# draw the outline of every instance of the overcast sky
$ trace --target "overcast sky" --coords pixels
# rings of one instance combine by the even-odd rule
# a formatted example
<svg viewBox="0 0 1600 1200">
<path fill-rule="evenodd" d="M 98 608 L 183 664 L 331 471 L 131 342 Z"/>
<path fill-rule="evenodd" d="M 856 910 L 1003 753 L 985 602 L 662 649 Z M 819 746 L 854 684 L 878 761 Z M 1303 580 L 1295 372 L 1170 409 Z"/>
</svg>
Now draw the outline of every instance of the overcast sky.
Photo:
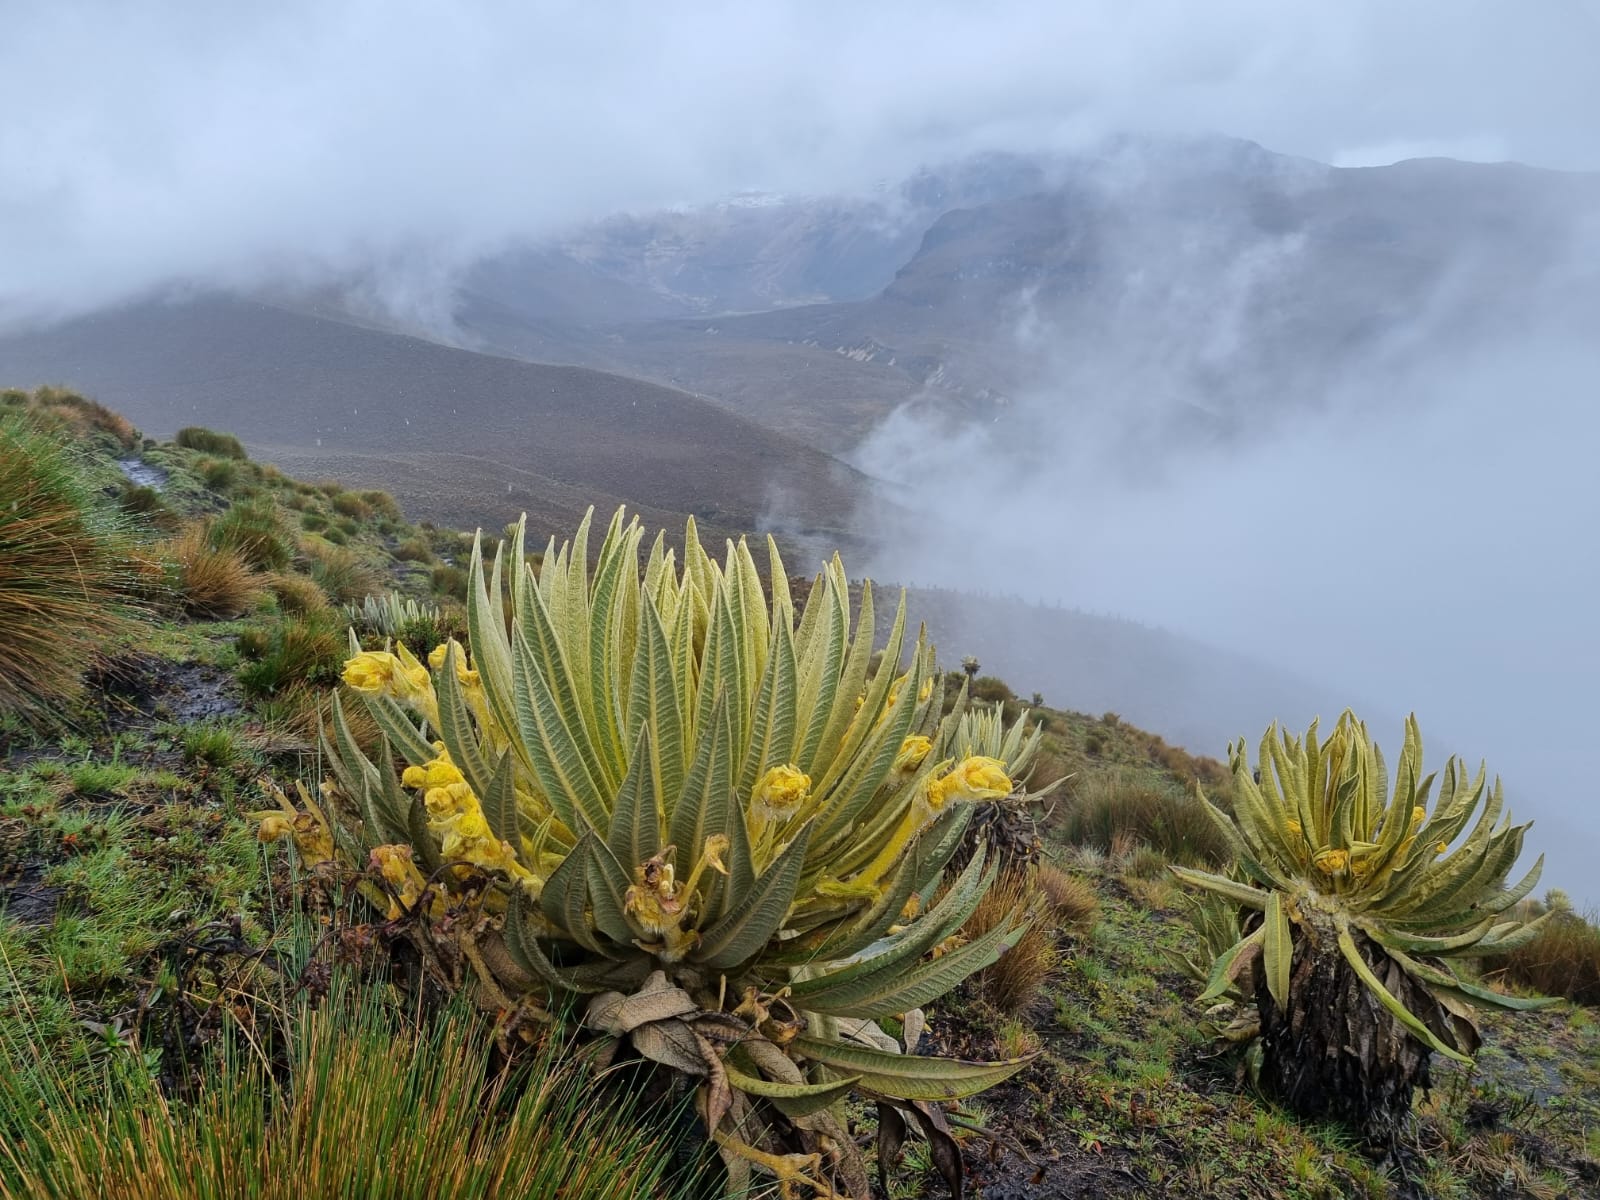
<svg viewBox="0 0 1600 1200">
<path fill-rule="evenodd" d="M 709 199 L 742 187 L 812 192 L 858 188 L 967 149 L 1066 145 L 1110 130 L 1219 131 L 1340 165 L 1433 153 L 1585 169 L 1600 168 L 1600 7 L 1588 0 L 1512 4 L 1461 0 L 1342 0 L 1316 4 L 1274 0 L 1056 0 L 725 3 L 471 3 L 464 0 L 284 0 L 268 5 L 0 0 L 0 71 L 9 99 L 0 122 L 0 321 L 83 310 L 178 282 L 250 284 L 402 261 L 430 287 L 480 250 L 606 212 Z"/>
</svg>

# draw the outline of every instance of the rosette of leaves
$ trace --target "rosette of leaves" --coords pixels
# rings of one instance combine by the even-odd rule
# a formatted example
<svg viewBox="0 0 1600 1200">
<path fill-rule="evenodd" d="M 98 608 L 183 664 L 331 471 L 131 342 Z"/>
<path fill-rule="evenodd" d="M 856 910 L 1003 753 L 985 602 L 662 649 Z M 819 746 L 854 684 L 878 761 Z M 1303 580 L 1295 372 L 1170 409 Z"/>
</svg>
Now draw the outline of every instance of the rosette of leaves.
<svg viewBox="0 0 1600 1200">
<path fill-rule="evenodd" d="M 965 868 L 981 845 L 992 862 L 1021 869 L 1038 860 L 1040 843 L 1033 807 L 1063 782 L 1057 779 L 1031 792 L 1021 784 L 1033 768 L 1044 730 L 1041 724 L 1030 725 L 1026 709 L 1010 724 L 1004 718 L 1004 702 L 997 701 L 991 705 L 974 704 L 963 714 L 956 730 L 955 743 L 961 754 L 991 757 L 1004 762 L 1018 784 L 1010 794 L 979 802 L 951 864 L 953 869 Z"/>
<path fill-rule="evenodd" d="M 1454 960 L 1502 952 L 1534 937 L 1538 926 L 1501 917 L 1537 884 L 1543 857 L 1517 885 L 1505 887 L 1529 825 L 1510 825 L 1499 780 L 1490 785 L 1482 767 L 1471 777 L 1460 759 L 1449 759 L 1442 776 L 1422 775 L 1422 742 L 1414 716 L 1409 718 L 1392 786 L 1381 751 L 1348 710 L 1324 743 L 1315 721 L 1302 739 L 1269 727 L 1253 770 L 1243 740 L 1230 750 L 1234 779 L 1232 816 L 1199 797 L 1237 858 L 1232 876 L 1174 866 L 1178 879 L 1221 897 L 1244 913 L 1235 941 L 1219 947 L 1219 932 L 1229 927 L 1214 906 L 1198 908 L 1200 933 L 1216 951 L 1201 1002 L 1232 998 L 1259 1010 L 1261 1079 L 1302 1114 L 1344 1119 L 1378 1141 L 1393 1134 L 1410 1109 L 1413 1085 L 1425 1085 L 1432 1052 L 1468 1063 L 1479 1042 L 1472 1007 L 1531 1008 L 1547 1002 L 1492 992 L 1456 970 Z"/>
<path fill-rule="evenodd" d="M 335 700 L 329 795 L 359 826 L 325 822 L 338 856 L 372 864 L 394 920 L 411 922 L 434 956 L 450 952 L 507 1022 L 572 1013 L 610 1055 L 624 1048 L 697 1080 L 697 1105 L 739 1191 L 753 1168 L 823 1193 L 870 1194 L 859 1151 L 843 1123 L 841 1100 L 853 1091 L 879 1104 L 881 1169 L 912 1122 L 933 1142 L 934 1160 L 959 1190 L 959 1155 L 937 1103 L 973 1094 L 1011 1075 L 1023 1060 L 984 1064 L 915 1055 L 923 1007 L 1013 945 L 1031 915 L 1023 913 L 966 943 L 955 937 L 994 877 L 981 852 L 947 885 L 943 875 L 978 800 L 1011 794 L 1014 762 L 962 749 L 965 689 L 947 717 L 931 647 L 907 638 L 903 598 L 876 670 L 871 670 L 874 596 L 865 586 L 853 625 L 848 580 L 836 556 L 819 576 L 798 621 L 776 547 L 768 542 L 769 595 L 745 542 L 713 561 L 688 524 L 682 559 L 657 535 L 641 567 L 642 529 L 618 513 L 591 563 L 586 519 L 572 543 L 548 546 L 537 574 L 527 563 L 521 522 L 487 565 L 480 540 L 471 561 L 468 614 L 470 653 L 452 641 L 423 664 L 405 651 L 354 653 L 344 675 L 385 733 L 376 762 L 361 753 Z M 316 822 L 304 812 L 273 817 L 282 828 Z M 1006 732 L 998 748 L 1019 753 L 1030 741 Z"/>
</svg>

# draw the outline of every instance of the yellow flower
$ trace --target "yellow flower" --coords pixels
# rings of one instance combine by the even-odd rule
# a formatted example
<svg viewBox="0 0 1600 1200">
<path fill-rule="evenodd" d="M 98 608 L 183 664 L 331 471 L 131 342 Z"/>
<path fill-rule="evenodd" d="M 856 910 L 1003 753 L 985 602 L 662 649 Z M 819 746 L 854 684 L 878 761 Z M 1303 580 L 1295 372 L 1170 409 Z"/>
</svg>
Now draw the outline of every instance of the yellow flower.
<svg viewBox="0 0 1600 1200">
<path fill-rule="evenodd" d="M 1448 842 L 1444 841 L 1439 841 L 1433 850 L 1436 857 L 1444 854 L 1448 851 Z"/>
<path fill-rule="evenodd" d="M 918 695 L 919 702 L 926 702 L 931 696 L 934 684 L 933 678 L 929 677 L 924 682 L 919 690 Z"/>
<path fill-rule="evenodd" d="M 971 756 L 957 763 L 952 772 L 940 781 L 942 800 L 957 798 L 974 800 L 1002 798 L 1011 794 L 1014 789 L 1014 783 L 1006 772 L 1004 762 L 991 757 Z"/>
<path fill-rule="evenodd" d="M 1313 859 L 1313 864 L 1318 870 L 1330 875 L 1341 875 L 1348 869 L 1350 858 L 1349 851 L 1342 849 L 1324 849 L 1316 854 Z"/>
<path fill-rule="evenodd" d="M 263 818 L 258 829 L 257 837 L 260 842 L 267 843 L 274 842 L 291 835 L 294 828 L 288 818 L 283 815 L 273 813 Z"/>
<path fill-rule="evenodd" d="M 1411 816 L 1411 824 L 1410 828 L 1413 833 L 1419 829 L 1426 817 L 1426 811 L 1424 807 L 1418 806 L 1413 808 Z"/>
<path fill-rule="evenodd" d="M 1297 837 L 1303 835 L 1303 827 L 1300 821 L 1291 818 L 1287 820 L 1287 828 L 1292 835 Z"/>
<path fill-rule="evenodd" d="M 344 667 L 343 680 L 348 686 L 357 691 L 369 694 L 380 694 L 395 688 L 397 679 L 404 677 L 401 663 L 393 654 L 383 651 L 364 651 L 347 660 Z"/>
<path fill-rule="evenodd" d="M 430 685 L 427 670 L 413 659 L 408 663 L 386 651 L 363 651 L 346 661 L 343 673 L 343 681 L 354 690 L 370 695 L 392 695 L 401 699 L 412 698 L 425 691 Z"/>
<path fill-rule="evenodd" d="M 904 739 L 894 761 L 894 769 L 902 773 L 909 774 L 919 769 L 932 749 L 932 742 L 928 737 L 921 735 L 913 735 Z"/>
<path fill-rule="evenodd" d="M 456 674 L 459 681 L 465 686 L 470 687 L 480 683 L 479 673 L 475 670 L 469 670 L 467 655 L 460 643 L 452 639 L 435 647 L 430 653 L 428 659 L 429 667 L 436 672 L 443 669 L 452 646 L 456 651 Z"/>
<path fill-rule="evenodd" d="M 753 798 L 754 803 L 780 813 L 792 810 L 805 801 L 809 795 L 812 779 L 791 764 L 771 768 L 761 778 L 754 789 Z"/>
<path fill-rule="evenodd" d="M 419 789 L 427 786 L 427 773 L 425 768 L 409 764 L 402 773 L 402 785 L 408 788 Z"/>
</svg>

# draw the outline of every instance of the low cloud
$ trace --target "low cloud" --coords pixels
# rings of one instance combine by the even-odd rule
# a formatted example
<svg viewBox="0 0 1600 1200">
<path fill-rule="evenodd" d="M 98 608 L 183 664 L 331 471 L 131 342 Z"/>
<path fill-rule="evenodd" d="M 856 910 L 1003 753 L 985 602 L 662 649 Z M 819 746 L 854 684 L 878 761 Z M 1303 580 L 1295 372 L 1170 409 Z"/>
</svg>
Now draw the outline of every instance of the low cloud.
<svg viewBox="0 0 1600 1200">
<path fill-rule="evenodd" d="M 418 287 L 448 289 L 459 266 L 483 254 L 613 212 L 709 200 L 745 188 L 816 193 L 861 191 L 922 164 L 985 148 L 1033 150 L 1081 144 L 1111 130 L 1220 131 L 1330 162 L 1439 146 L 1563 167 L 1600 167 L 1600 77 L 1591 68 L 1597 16 L 1578 0 L 1534 6 L 1362 0 L 1340 5 L 1243 0 L 1200 6 L 1173 0 L 1062 5 L 1016 0 L 990 5 L 894 0 L 866 7 L 831 2 L 593 5 L 295 0 L 254 9 L 166 0 L 135 6 L 83 0 L 8 9 L 0 71 L 21 108 L 0 129 L 0 324 L 13 326 L 81 312 L 171 286 L 328 286 L 359 278 L 379 303 L 431 320 L 441 305 Z"/>
</svg>

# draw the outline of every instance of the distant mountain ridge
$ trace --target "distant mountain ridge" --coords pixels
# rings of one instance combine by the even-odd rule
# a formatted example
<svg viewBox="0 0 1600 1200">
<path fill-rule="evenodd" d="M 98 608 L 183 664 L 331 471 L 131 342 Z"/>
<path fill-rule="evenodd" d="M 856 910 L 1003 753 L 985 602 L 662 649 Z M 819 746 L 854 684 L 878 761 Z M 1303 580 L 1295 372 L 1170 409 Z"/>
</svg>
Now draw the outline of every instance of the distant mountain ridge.
<svg viewBox="0 0 1600 1200">
<path fill-rule="evenodd" d="M 790 200 L 750 210 L 701 210 L 602 223 L 545 253 L 645 302 L 519 309 L 505 301 L 520 265 L 509 258 L 480 269 L 498 288 L 465 287 L 458 314 L 464 336 L 501 353 L 587 363 L 686 388 L 837 452 L 846 452 L 893 408 L 914 399 L 956 416 L 994 417 L 1024 391 L 1125 391 L 1138 395 L 1182 436 L 1225 436 L 1291 401 L 1319 406 L 1353 369 L 1400 374 L 1452 347 L 1537 326 L 1585 335 L 1600 319 L 1600 177 L 1504 165 L 1420 159 L 1377 168 L 1335 168 L 1230 139 L 1156 143 L 1127 138 L 1077 158 L 987 160 L 970 165 L 959 186 L 931 185 L 920 206 L 903 206 L 893 236 L 873 237 L 868 204 Z M 662 280 L 693 279 L 695 317 L 667 316 Z M 835 251 L 869 242 L 859 274 L 841 274 Z M 609 266 L 632 254 L 656 263 L 631 281 Z M 885 278 L 885 264 L 899 251 L 905 260 Z M 874 275 L 882 289 L 861 295 Z"/>
<path fill-rule="evenodd" d="M 414 517 L 463 526 L 509 520 L 525 509 L 546 529 L 570 528 L 590 503 L 606 513 L 621 502 L 670 527 L 693 513 L 713 537 L 775 526 L 788 536 L 851 543 L 850 519 L 866 483 L 859 473 L 812 447 L 699 398 L 657 385 L 580 367 L 537 364 L 459 349 L 249 301 L 210 296 L 177 303 L 148 303 L 75 321 L 43 332 L 0 339 L 0 378 L 8 386 L 67 385 L 117 408 L 149 433 L 167 437 L 181 425 L 200 424 L 235 432 L 261 457 L 297 473 L 336 475 L 349 485 L 388 488 Z"/>
</svg>

